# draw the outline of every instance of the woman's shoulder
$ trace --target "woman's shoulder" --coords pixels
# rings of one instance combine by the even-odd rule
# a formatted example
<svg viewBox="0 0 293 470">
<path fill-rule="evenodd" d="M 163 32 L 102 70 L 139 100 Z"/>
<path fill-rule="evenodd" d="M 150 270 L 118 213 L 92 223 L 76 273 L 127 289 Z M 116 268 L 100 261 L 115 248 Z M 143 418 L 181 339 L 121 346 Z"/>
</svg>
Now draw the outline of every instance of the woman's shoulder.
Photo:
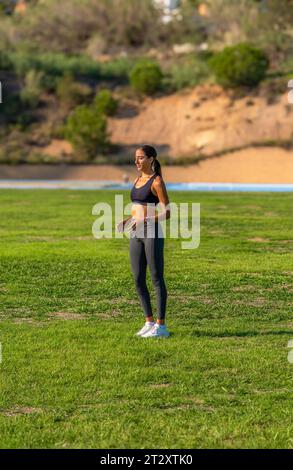
<svg viewBox="0 0 293 470">
<path fill-rule="evenodd" d="M 158 175 L 154 176 L 154 178 L 153 182 L 155 186 L 164 183 L 163 177 L 161 175 L 157 174 Z"/>
</svg>

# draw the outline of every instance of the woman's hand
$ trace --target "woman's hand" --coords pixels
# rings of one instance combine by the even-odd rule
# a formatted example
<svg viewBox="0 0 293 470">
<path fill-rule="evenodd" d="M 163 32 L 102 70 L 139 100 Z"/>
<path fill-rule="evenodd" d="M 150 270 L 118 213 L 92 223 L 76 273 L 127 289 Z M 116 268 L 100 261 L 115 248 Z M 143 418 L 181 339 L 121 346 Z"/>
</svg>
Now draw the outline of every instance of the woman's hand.
<svg viewBox="0 0 293 470">
<path fill-rule="evenodd" d="M 116 226 L 116 231 L 119 232 L 123 232 L 125 223 L 125 221 L 123 220 L 119 222 Z"/>
<path fill-rule="evenodd" d="M 146 226 L 146 222 L 144 218 L 138 219 L 137 220 L 133 218 L 133 222 L 132 220 L 129 227 L 129 230 L 137 230 L 138 233 L 141 229 L 142 231 L 143 226 Z"/>
<path fill-rule="evenodd" d="M 128 218 L 123 220 L 119 222 L 116 226 L 116 230 L 119 232 L 128 231 L 128 232 L 132 231 L 137 230 L 137 231 L 142 230 L 142 227 L 147 225 L 145 218 L 141 218 L 137 219 L 134 217 L 130 217 Z"/>
<path fill-rule="evenodd" d="M 129 223 L 129 222 L 132 218 L 133 217 L 128 217 L 128 218 L 121 221 L 116 225 L 116 230 L 119 232 L 123 232 L 127 223 Z"/>
<path fill-rule="evenodd" d="M 121 221 L 116 225 L 116 229 L 118 232 L 122 232 L 126 230 L 128 230 L 132 228 L 133 221 L 135 220 L 134 217 L 131 216 Z"/>
</svg>

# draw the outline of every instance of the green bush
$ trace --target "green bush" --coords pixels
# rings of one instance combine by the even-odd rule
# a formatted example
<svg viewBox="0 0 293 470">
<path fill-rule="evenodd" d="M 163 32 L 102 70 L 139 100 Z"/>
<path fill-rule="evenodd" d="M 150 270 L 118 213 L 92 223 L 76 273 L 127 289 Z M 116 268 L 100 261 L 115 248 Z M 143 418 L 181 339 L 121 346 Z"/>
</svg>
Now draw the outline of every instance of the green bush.
<svg viewBox="0 0 293 470">
<path fill-rule="evenodd" d="M 128 75 L 129 71 L 136 61 L 134 58 L 120 58 L 114 59 L 108 62 L 102 63 L 95 61 L 83 54 L 77 55 L 68 55 L 60 53 L 45 53 L 31 52 L 24 50 L 20 50 L 16 52 L 11 52 L 6 56 L 2 55 L 8 65 L 15 70 L 16 74 L 20 77 L 24 77 L 26 73 L 32 69 L 44 72 L 45 76 L 48 76 L 50 82 L 54 78 L 64 77 L 65 75 L 80 76 L 84 76 L 95 79 L 114 80 L 118 80 L 123 84 L 128 83 Z M 0 62 L 1 64 L 1 55 Z"/>
<path fill-rule="evenodd" d="M 138 61 L 131 71 L 129 76 L 131 85 L 133 89 L 141 93 L 149 95 L 154 94 L 161 87 L 163 76 L 163 74 L 160 67 L 157 63 L 143 59 L 143 60 Z"/>
<path fill-rule="evenodd" d="M 9 94 L 3 99 L 3 103 L 1 103 L 1 114 L 5 119 L 6 123 L 16 123 L 17 121 L 17 117 L 24 111 L 24 107 L 20 97 L 19 93 L 12 93 L 10 94 Z"/>
<path fill-rule="evenodd" d="M 28 154 L 26 158 L 25 162 L 29 164 L 34 164 L 47 163 L 45 164 L 54 163 L 60 163 L 60 157 L 58 157 L 34 151 L 29 153 Z"/>
<path fill-rule="evenodd" d="M 114 115 L 117 109 L 118 105 L 118 101 L 113 98 L 110 91 L 108 89 L 104 89 L 99 91 L 94 100 L 94 105 L 97 109 L 98 111 L 107 116 L 111 116 Z"/>
<path fill-rule="evenodd" d="M 107 130 L 107 122 L 105 116 L 98 112 L 93 106 L 79 105 L 69 117 L 66 123 L 64 132 L 65 138 L 71 142 L 74 148 L 76 157 L 76 161 L 93 160 L 99 152 L 103 153 L 108 149 L 109 145 Z"/>
<path fill-rule="evenodd" d="M 106 80 L 117 79 L 121 82 L 128 83 L 129 70 L 134 66 L 137 61 L 136 57 L 119 57 L 104 63 L 100 63 L 100 73 L 102 78 Z"/>
<path fill-rule="evenodd" d="M 9 58 L 17 74 L 21 77 L 25 75 L 29 70 L 34 69 L 42 71 L 46 74 L 54 76 L 75 75 L 77 74 L 87 76 L 94 78 L 99 78 L 101 75 L 100 68 L 100 64 L 83 55 L 68 55 L 60 53 L 35 53 L 20 50 L 20 51 L 10 53 Z"/>
<path fill-rule="evenodd" d="M 38 72 L 34 70 L 30 70 L 25 77 L 25 83 L 20 93 L 21 101 L 27 106 L 31 108 L 36 108 L 39 102 L 42 91 L 42 87 L 41 82 L 43 76 L 43 72 Z"/>
<path fill-rule="evenodd" d="M 1 163 L 9 163 L 13 164 L 24 163 L 26 159 L 29 149 L 27 142 L 27 135 L 21 131 L 20 126 L 10 126 L 10 130 L 8 134 L 5 139 L 1 142 L 0 149 L 0 159 Z"/>
<path fill-rule="evenodd" d="M 1 70 L 5 70 L 10 69 L 12 65 L 10 59 L 9 61 L 9 56 L 5 51 L 1 50 L 0 51 L 0 68 Z"/>
<path fill-rule="evenodd" d="M 13 94 L 8 94 L 4 97 L 3 101 L 0 106 L 1 106 L 1 116 L 4 121 L 6 125 L 19 125 L 22 130 L 24 130 L 32 123 L 33 119 L 32 113 L 30 111 L 24 104 L 19 93 L 11 93 Z"/>
<path fill-rule="evenodd" d="M 224 87 L 230 87 L 245 86 L 254 87 L 265 77 L 269 64 L 269 59 L 263 51 L 245 42 L 234 46 L 224 48 L 223 51 L 216 54 L 210 59 L 209 63 L 216 77 L 217 82 Z"/>
<path fill-rule="evenodd" d="M 72 109 L 78 105 L 84 103 L 84 101 L 87 101 L 92 93 L 91 88 L 87 85 L 77 82 L 74 79 L 71 75 L 65 75 L 63 78 L 59 79 L 56 90 L 56 93 L 60 101 L 62 106 L 63 106 L 67 109 Z"/>
<path fill-rule="evenodd" d="M 193 56 L 181 62 L 174 64 L 166 71 L 166 75 L 163 81 L 164 85 L 164 89 L 169 92 L 175 92 L 186 87 L 193 87 L 205 81 L 209 78 L 210 74 L 210 69 L 208 65 L 206 60 L 204 60 L 199 56 Z"/>
<path fill-rule="evenodd" d="M 15 6 L 15 2 L 14 2 L 10 0 L 1 0 L 0 7 L 0 16 L 3 15 L 11 15 L 13 12 Z"/>
</svg>

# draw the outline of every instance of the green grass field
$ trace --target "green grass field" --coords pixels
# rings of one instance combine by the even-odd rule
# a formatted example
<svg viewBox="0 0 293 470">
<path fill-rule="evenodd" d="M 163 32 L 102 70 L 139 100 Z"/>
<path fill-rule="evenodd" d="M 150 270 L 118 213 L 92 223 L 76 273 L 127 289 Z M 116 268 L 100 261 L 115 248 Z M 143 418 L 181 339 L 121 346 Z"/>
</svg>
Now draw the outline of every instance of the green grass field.
<svg viewBox="0 0 293 470">
<path fill-rule="evenodd" d="M 288 363 L 288 340 L 293 339 L 292 300 L 293 251 L 292 246 L 292 216 L 293 194 L 169 192 L 171 202 L 199 202 L 201 206 L 201 243 L 197 250 L 182 250 L 180 239 L 165 239 L 165 276 L 168 292 L 167 323 L 172 335 L 169 339 L 137 338 L 133 336 L 143 323 L 143 315 L 136 293 L 129 262 L 129 238 L 95 240 L 92 235 L 92 206 L 99 201 L 114 202 L 114 191 L 25 190 L 1 190 L 0 319 L 2 351 L 0 409 L 0 448 L 293 448 L 292 384 L 293 364 Z M 148 279 L 155 311 L 154 292 L 148 272 Z M 129 192 L 125 191 L 125 204 L 129 202 Z"/>
</svg>

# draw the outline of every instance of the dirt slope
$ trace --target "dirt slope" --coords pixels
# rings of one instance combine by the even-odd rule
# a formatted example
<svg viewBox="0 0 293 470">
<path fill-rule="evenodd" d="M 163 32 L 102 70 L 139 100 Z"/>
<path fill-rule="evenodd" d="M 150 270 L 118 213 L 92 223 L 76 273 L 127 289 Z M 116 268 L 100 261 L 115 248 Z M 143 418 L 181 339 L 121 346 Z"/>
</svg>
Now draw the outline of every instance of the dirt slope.
<svg viewBox="0 0 293 470">
<path fill-rule="evenodd" d="M 288 104 L 286 84 L 284 82 L 284 94 L 274 96 L 269 98 L 265 96 L 247 96 L 237 99 L 233 98 L 231 93 L 224 91 L 216 85 L 203 85 L 190 90 L 154 99 L 146 98 L 139 106 L 132 104 L 122 106 L 117 117 L 109 119 L 109 128 L 112 142 L 133 146 L 143 143 L 152 143 L 157 146 L 160 152 L 172 157 L 189 156 L 194 156 L 198 154 L 209 155 L 229 149 L 240 148 L 257 142 L 274 141 L 291 139 L 293 135 L 293 105 Z"/>
<path fill-rule="evenodd" d="M 125 99 L 121 102 L 117 116 L 109 119 L 109 129 L 112 142 L 124 146 L 127 157 L 134 155 L 135 147 L 143 143 L 153 144 L 159 150 L 159 157 L 163 154 L 172 157 L 184 157 L 202 155 L 205 159 L 189 166 L 163 167 L 164 178 L 170 182 L 228 182 L 251 183 L 293 183 L 293 151 L 287 151 L 281 148 L 260 146 L 265 141 L 293 140 L 293 105 L 287 102 L 287 86 L 284 82 L 284 94 L 279 94 L 260 89 L 257 96 L 246 96 L 239 99 L 215 85 L 203 85 L 190 90 L 158 98 L 146 98 L 140 103 Z M 88 165 L 82 166 L 63 167 L 62 176 L 56 171 L 55 177 L 81 179 L 121 180 L 125 174 L 132 180 L 137 174 L 135 166 L 118 166 L 104 165 L 97 167 Z M 68 142 L 55 140 L 48 147 L 43 149 L 45 153 L 56 156 L 56 162 L 60 155 L 71 153 L 71 147 Z M 227 152 L 219 156 L 214 156 L 215 152 Z M 233 152 L 227 150 L 236 148 L 241 149 Z M 51 167 L 52 177 L 55 170 Z"/>
</svg>

